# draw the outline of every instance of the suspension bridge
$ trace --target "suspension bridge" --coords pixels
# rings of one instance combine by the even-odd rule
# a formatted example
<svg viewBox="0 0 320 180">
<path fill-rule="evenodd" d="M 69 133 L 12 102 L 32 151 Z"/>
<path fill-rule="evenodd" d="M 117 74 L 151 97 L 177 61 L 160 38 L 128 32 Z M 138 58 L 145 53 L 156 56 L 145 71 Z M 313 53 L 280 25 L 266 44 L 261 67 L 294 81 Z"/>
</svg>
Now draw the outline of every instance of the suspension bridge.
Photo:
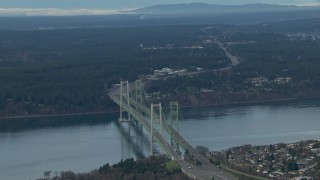
<svg viewBox="0 0 320 180">
<path fill-rule="evenodd" d="M 150 155 L 154 155 L 155 149 L 155 143 L 160 146 L 161 152 L 166 154 L 174 160 L 180 165 L 183 172 L 193 179 L 206 180 L 233 180 L 237 178 L 211 164 L 206 158 L 201 156 L 179 133 L 179 107 L 178 102 L 170 102 L 170 108 L 169 117 L 167 118 L 163 110 L 161 103 L 152 103 L 148 102 L 148 98 L 145 98 L 143 88 L 143 81 L 138 80 L 130 84 L 128 81 L 121 81 L 119 85 L 112 88 L 107 92 L 109 96 L 120 108 L 120 117 L 119 119 L 120 123 L 127 123 L 135 121 L 140 127 L 145 129 L 150 135 Z M 182 154 L 180 148 L 186 151 L 195 163 L 186 160 Z"/>
</svg>

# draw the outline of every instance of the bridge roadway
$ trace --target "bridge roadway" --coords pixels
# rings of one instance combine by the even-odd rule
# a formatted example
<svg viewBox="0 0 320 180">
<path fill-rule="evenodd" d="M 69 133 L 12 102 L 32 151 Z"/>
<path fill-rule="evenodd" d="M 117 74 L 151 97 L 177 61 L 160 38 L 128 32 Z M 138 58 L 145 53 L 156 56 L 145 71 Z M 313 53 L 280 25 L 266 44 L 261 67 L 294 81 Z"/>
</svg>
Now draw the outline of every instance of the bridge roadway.
<svg viewBox="0 0 320 180">
<path fill-rule="evenodd" d="M 196 166 L 189 163 L 182 158 L 171 146 L 163 137 L 158 131 L 157 129 L 153 129 L 153 133 L 154 139 L 161 147 L 167 154 L 177 161 L 177 162 L 186 173 L 197 179 L 204 180 L 210 180 L 214 177 L 215 180 L 233 180 L 237 178 L 214 166 L 204 158 L 195 151 L 194 148 L 181 137 L 179 133 L 174 130 L 171 126 L 165 125 L 165 128 L 182 147 L 189 150 L 190 154 L 191 154 L 197 159 L 201 162 L 202 166 Z M 118 105 L 122 104 L 123 109 L 128 112 L 151 134 L 151 125 L 147 119 L 143 115 L 133 108 L 134 107 L 136 106 L 147 115 L 150 115 L 151 113 L 147 107 L 135 101 L 134 99 L 130 98 L 131 105 L 128 105 L 127 102 L 120 103 L 120 97 L 119 92 L 120 92 L 119 88 L 114 88 L 109 91 L 109 95 L 112 100 Z"/>
</svg>

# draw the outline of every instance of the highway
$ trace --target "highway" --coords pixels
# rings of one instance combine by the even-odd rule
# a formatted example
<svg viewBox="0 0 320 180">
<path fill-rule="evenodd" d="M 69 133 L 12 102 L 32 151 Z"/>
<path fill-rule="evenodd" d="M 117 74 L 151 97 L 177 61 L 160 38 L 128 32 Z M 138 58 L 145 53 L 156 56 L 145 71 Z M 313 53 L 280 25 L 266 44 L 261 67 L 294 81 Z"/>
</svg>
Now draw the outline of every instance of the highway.
<svg viewBox="0 0 320 180">
<path fill-rule="evenodd" d="M 223 44 L 215 38 L 213 38 L 214 42 L 223 50 L 224 50 L 227 57 L 231 60 L 232 66 L 234 66 L 234 67 L 240 64 L 239 58 L 231 54 Z"/>
</svg>

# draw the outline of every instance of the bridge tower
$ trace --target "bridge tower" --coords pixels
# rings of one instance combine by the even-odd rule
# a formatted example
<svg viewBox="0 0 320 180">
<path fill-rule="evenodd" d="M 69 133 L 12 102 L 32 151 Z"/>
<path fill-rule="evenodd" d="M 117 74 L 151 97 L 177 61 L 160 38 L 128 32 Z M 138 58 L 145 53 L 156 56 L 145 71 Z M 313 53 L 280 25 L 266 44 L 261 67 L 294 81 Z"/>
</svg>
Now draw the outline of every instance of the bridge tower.
<svg viewBox="0 0 320 180">
<path fill-rule="evenodd" d="M 120 116 L 119 121 L 122 122 L 130 122 L 131 118 L 130 119 L 130 114 L 128 111 L 128 119 L 126 120 L 123 119 L 123 114 L 124 108 L 123 110 L 122 102 L 123 104 L 125 99 L 126 100 L 128 105 L 130 105 L 130 93 L 129 82 L 127 81 L 121 81 L 120 84 Z"/>
<path fill-rule="evenodd" d="M 154 132 L 154 127 L 155 123 L 159 123 L 160 125 L 160 133 L 161 137 L 163 135 L 162 130 L 163 132 L 163 123 L 162 112 L 162 108 L 161 103 L 156 104 L 152 103 L 151 104 L 151 131 L 150 148 L 150 155 L 153 155 L 153 135 L 155 131 Z M 159 114 L 159 119 L 157 119 L 157 115 L 155 114 Z M 155 110 L 158 110 L 159 113 L 156 113 Z"/>
<path fill-rule="evenodd" d="M 135 98 L 136 102 L 142 104 L 143 102 L 143 93 L 142 82 L 139 78 L 139 80 L 136 80 L 135 83 Z M 136 110 L 138 110 L 137 104 L 136 106 Z"/>
<path fill-rule="evenodd" d="M 141 113 L 143 112 L 139 109 L 138 104 L 138 103 L 142 105 L 143 103 L 143 90 L 142 83 L 141 79 L 139 79 L 135 81 L 135 101 L 136 101 L 135 105 L 136 111 L 139 111 L 137 112 Z M 140 129 L 142 133 L 143 128 L 141 124 Z M 138 121 L 136 121 L 136 124 L 139 125 Z"/>
<path fill-rule="evenodd" d="M 120 86 L 120 107 L 120 115 L 119 119 L 121 130 L 121 136 L 122 142 L 121 146 L 122 152 L 122 159 L 125 159 L 125 151 L 124 132 L 125 130 L 123 125 L 121 124 L 124 123 L 130 123 L 131 121 L 130 113 L 128 111 L 128 119 L 125 119 L 123 116 L 124 113 L 123 104 L 127 104 L 130 105 L 130 91 L 129 82 L 127 81 L 122 81 L 121 79 Z M 129 137 L 131 133 L 129 132 L 131 131 L 130 124 L 127 124 L 128 131 Z M 131 155 L 129 154 L 128 156 L 130 157 Z M 131 150 L 127 151 L 130 152 L 130 151 Z M 129 147 L 130 149 L 130 146 Z"/>
<path fill-rule="evenodd" d="M 175 129 L 179 134 L 179 106 L 178 102 L 170 102 L 170 124 L 173 129 L 175 128 Z M 171 146 L 177 151 L 179 151 L 179 143 L 175 141 L 171 133 Z"/>
</svg>

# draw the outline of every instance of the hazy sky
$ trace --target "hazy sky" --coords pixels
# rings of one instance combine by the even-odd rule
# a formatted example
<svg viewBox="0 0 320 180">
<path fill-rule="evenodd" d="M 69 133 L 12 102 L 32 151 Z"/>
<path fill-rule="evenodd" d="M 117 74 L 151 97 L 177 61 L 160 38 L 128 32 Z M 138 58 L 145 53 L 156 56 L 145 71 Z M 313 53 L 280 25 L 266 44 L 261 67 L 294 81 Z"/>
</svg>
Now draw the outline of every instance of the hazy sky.
<svg viewBox="0 0 320 180">
<path fill-rule="evenodd" d="M 221 4 L 225 5 L 236 4 L 264 3 L 273 4 L 307 5 L 310 6 L 319 5 L 320 9 L 320 0 L 0 0 L 0 16 L 62 16 L 85 15 L 104 15 L 108 14 L 123 13 L 116 10 L 135 9 L 145 7 L 153 5 L 162 4 L 167 4 L 190 3 L 195 2 L 202 3 Z"/>
<path fill-rule="evenodd" d="M 106 9 L 120 9 L 135 8 L 144 7 L 157 4 L 182 3 L 199 2 L 217 4 L 238 4 L 259 3 L 282 4 L 295 4 L 316 3 L 320 3 L 320 0 L 0 0 L 0 8 L 69 8 L 83 8 Z"/>
</svg>

